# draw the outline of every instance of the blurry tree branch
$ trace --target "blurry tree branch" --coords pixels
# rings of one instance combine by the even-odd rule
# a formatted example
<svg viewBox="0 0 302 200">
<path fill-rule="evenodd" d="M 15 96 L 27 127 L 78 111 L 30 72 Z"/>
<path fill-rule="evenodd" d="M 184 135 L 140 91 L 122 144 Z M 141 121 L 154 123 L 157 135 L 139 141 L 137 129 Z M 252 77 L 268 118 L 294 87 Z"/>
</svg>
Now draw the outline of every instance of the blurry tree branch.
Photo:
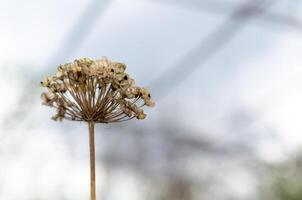
<svg viewBox="0 0 302 200">
<path fill-rule="evenodd" d="M 193 10 L 199 12 L 207 12 L 211 14 L 219 15 L 224 16 L 230 12 L 232 10 L 234 6 L 230 3 L 223 3 L 220 1 L 206 1 L 190 0 L 186 1 L 176 0 L 150 0 L 148 1 L 153 1 L 161 4 L 165 4 L 170 6 L 174 6 L 181 7 Z M 283 26 L 295 29 L 299 30 L 297 31 L 302 31 L 302 22 L 296 18 L 289 16 L 279 14 L 272 12 L 265 12 L 265 13 L 258 17 L 258 21 L 262 22 L 266 22 L 264 24 L 260 24 L 258 25 L 263 25 L 264 28 L 268 28 L 267 23 L 269 23 Z M 241 20 L 241 18 L 234 18 L 234 20 Z"/>
<path fill-rule="evenodd" d="M 92 0 L 82 13 L 81 13 L 76 22 L 67 32 L 66 36 L 60 44 L 58 48 L 50 58 L 46 68 L 47 72 L 55 66 L 61 63 L 65 63 L 66 59 L 70 59 L 70 58 L 81 46 L 91 31 L 92 31 L 100 17 L 105 11 L 108 7 L 112 0 Z"/>
<path fill-rule="evenodd" d="M 136 173 L 140 173 L 148 177 L 152 177 L 156 176 L 165 177 L 172 180 L 179 179 L 181 180 L 189 178 L 190 182 L 201 184 L 204 183 L 199 176 L 190 174 L 191 170 L 186 170 L 188 163 L 195 159 L 209 159 L 222 158 L 231 160 L 236 159 L 248 158 L 249 162 L 254 159 L 249 150 L 241 148 L 240 150 L 234 151 L 227 146 L 215 145 L 214 141 L 208 141 L 203 138 L 201 133 L 188 133 L 193 130 L 188 130 L 180 124 L 172 122 L 168 124 L 166 120 L 161 127 L 145 127 L 126 129 L 121 127 L 118 129 L 123 129 L 123 135 L 119 135 L 119 137 L 114 144 L 107 144 L 111 148 L 107 148 L 100 159 L 109 169 L 120 168 L 131 169 Z M 220 26 L 205 38 L 194 48 L 190 50 L 182 60 L 151 83 L 152 91 L 155 91 L 157 99 L 161 98 L 166 94 L 168 90 L 177 86 L 200 66 L 200 64 L 205 62 L 240 32 L 247 22 L 264 13 L 271 1 L 249 1 L 238 8 L 231 14 L 225 23 Z M 232 20 L 239 17 L 242 20 Z M 198 138 L 192 137 L 199 134 Z"/>
<path fill-rule="evenodd" d="M 67 59 L 75 53 L 80 47 L 87 37 L 90 32 L 94 27 L 99 18 L 105 11 L 111 1 L 112 0 L 92 0 L 86 8 L 82 12 L 77 20 L 67 33 L 65 37 L 62 42 L 54 53 L 54 55 L 50 57 L 49 62 L 43 67 L 43 71 L 36 76 L 29 77 L 22 87 L 24 87 L 23 92 L 20 96 L 19 100 L 15 107 L 2 123 L 2 127 L 13 127 L 16 121 L 21 122 L 27 117 L 31 108 L 30 105 L 37 100 L 36 95 L 38 95 L 39 82 L 38 84 L 37 80 L 42 80 L 41 74 L 47 74 L 52 67 L 58 65 Z"/>
<path fill-rule="evenodd" d="M 202 38 L 202 40 L 185 55 L 178 62 L 152 81 L 150 84 L 151 90 L 155 92 L 155 96 L 157 100 L 167 95 L 169 90 L 173 89 L 180 85 L 187 78 L 204 64 L 235 37 L 236 35 L 240 33 L 247 24 L 251 20 L 261 15 L 267 11 L 268 7 L 274 1 L 269 1 L 251 0 L 241 5 L 230 14 L 225 23 L 222 24 L 213 31 L 206 37 Z M 232 20 L 237 18 L 242 20 Z"/>
<path fill-rule="evenodd" d="M 98 159 L 108 168 L 112 169 L 128 169 L 135 173 L 142 174 L 146 177 L 163 177 L 177 179 L 186 179 L 200 184 L 204 183 L 201 177 L 192 175 L 190 169 L 187 168 L 187 164 L 195 160 L 210 160 L 215 163 L 215 160 L 244 160 L 255 163 L 256 159 L 248 146 L 235 146 L 231 147 L 227 145 L 217 145 L 215 140 L 205 138 L 209 133 L 196 132 L 180 123 L 176 123 L 173 121 L 166 121 L 159 126 L 142 126 L 138 128 L 137 126 L 125 127 L 117 127 L 109 134 L 101 140 L 105 140 L 106 146 Z M 119 134 L 122 128 L 124 134 Z M 202 170 L 202 166 L 196 165 L 200 167 Z M 115 131 L 117 135 L 115 136 Z"/>
<path fill-rule="evenodd" d="M 260 196 L 261 194 L 261 199 L 268 200 L 274 199 L 277 200 L 298 200 L 302 199 L 302 160 L 301 151 L 293 158 L 287 159 L 280 163 L 276 164 L 262 163 L 262 169 L 257 171 L 261 180 L 259 188 Z"/>
</svg>

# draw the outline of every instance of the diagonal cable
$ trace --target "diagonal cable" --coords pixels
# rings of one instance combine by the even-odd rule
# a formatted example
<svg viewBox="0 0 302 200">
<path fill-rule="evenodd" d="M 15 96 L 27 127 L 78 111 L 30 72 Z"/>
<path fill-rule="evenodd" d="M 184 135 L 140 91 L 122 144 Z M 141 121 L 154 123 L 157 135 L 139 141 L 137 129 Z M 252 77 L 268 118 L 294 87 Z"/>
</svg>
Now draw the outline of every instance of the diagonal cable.
<svg viewBox="0 0 302 200">
<path fill-rule="evenodd" d="M 57 65 L 68 58 L 76 52 L 87 37 L 90 32 L 94 27 L 100 16 L 104 13 L 106 9 L 109 5 L 112 0 L 92 0 L 89 4 L 84 10 L 76 22 L 67 33 L 61 44 L 59 46 L 57 50 L 45 66 L 44 71 L 43 71 L 37 75 L 39 76 L 48 72 L 50 68 Z M 12 127 L 16 121 L 20 122 L 26 119 L 26 117 L 30 114 L 29 110 L 31 109 L 30 105 L 37 100 L 35 95 L 37 94 L 38 90 L 38 84 L 37 80 L 41 79 L 41 77 L 37 78 L 34 74 L 32 77 L 29 77 L 23 86 L 23 90 L 14 109 L 10 113 L 4 120 L 1 125 L 5 127 Z"/>
<path fill-rule="evenodd" d="M 94 0 L 90 2 L 90 3 L 84 11 L 79 17 L 77 21 L 71 28 L 66 35 L 59 47 L 54 54 L 50 59 L 48 65 L 47 63 L 47 68 L 52 67 L 64 62 L 72 56 L 81 46 L 89 34 L 95 26 L 101 14 L 103 14 L 111 1 L 109 0 Z"/>
<path fill-rule="evenodd" d="M 228 4 L 220 4 L 214 1 L 197 1 L 193 0 L 189 1 L 169 0 L 151 0 L 153 1 L 161 4 L 165 4 L 171 6 L 184 7 L 188 9 L 193 10 L 198 12 L 203 11 L 213 14 L 217 15 L 221 15 L 223 16 L 227 13 L 228 13 L 232 6 Z M 266 22 L 261 24 L 257 24 L 257 25 L 261 25 L 262 27 L 267 28 L 267 23 L 275 24 L 295 29 L 299 31 L 302 31 L 302 22 L 294 17 L 282 15 L 272 12 L 266 12 L 259 16 L 259 20 L 261 20 L 261 22 Z M 235 18 L 232 19 L 236 20 L 240 20 L 241 19 Z"/>
<path fill-rule="evenodd" d="M 262 14 L 266 11 L 267 7 L 271 5 L 274 1 L 251 0 L 243 4 L 230 15 L 225 23 L 222 24 L 218 27 L 206 37 L 201 40 L 197 45 L 190 50 L 188 52 L 181 60 L 172 67 L 153 80 L 150 85 L 151 90 L 155 92 L 156 99 L 164 97 L 168 92 L 170 90 L 178 86 L 187 78 L 204 64 L 211 58 L 237 35 L 239 34 L 249 21 Z M 242 20 L 233 20 L 234 18 L 238 18 Z"/>
</svg>

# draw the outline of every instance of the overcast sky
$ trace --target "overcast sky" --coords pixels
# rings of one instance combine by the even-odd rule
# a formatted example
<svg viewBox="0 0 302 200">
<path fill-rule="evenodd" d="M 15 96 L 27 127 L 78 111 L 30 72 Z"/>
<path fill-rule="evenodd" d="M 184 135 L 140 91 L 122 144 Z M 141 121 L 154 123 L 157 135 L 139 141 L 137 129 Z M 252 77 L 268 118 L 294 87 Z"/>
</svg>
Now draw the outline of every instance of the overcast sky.
<svg viewBox="0 0 302 200">
<path fill-rule="evenodd" d="M 0 2 L 0 69 L 2 70 L 0 82 L 1 99 L 0 110 L 0 120 L 4 120 L 15 105 L 23 89 L 19 85 L 31 77 L 38 78 L 46 72 L 54 72 L 56 65 L 81 57 L 99 58 L 103 56 L 126 63 L 128 72 L 134 77 L 139 85 L 151 86 L 153 80 L 175 65 L 193 48 L 222 24 L 226 23 L 228 14 L 244 0 L 219 0 L 208 4 L 212 9 L 204 9 L 205 5 L 194 0 L 188 1 L 187 5 L 180 1 L 166 1 L 162 4 L 155 0 L 126 0 L 105 1 L 94 4 L 87 0 L 77 1 L 67 0 L 63 1 L 59 0 L 45 1 L 29 0 L 25 2 L 12 0 Z M 300 1 L 279 0 L 268 11 L 282 16 L 291 17 L 301 21 L 300 28 L 273 21 L 257 18 L 247 23 L 235 37 L 206 62 L 202 64 L 190 75 L 178 74 L 186 77 L 176 88 L 172 88 L 165 96 L 159 96 L 156 91 L 152 91 L 159 110 L 171 109 L 177 113 L 182 123 L 197 130 L 205 130 L 213 135 L 209 136 L 235 145 L 240 141 L 254 146 L 262 159 L 270 161 L 282 160 L 302 144 L 302 125 L 301 121 L 302 105 L 302 62 L 301 58 L 302 46 L 302 7 Z M 59 163 L 56 169 L 72 164 L 81 168 L 81 158 L 77 157 L 73 160 L 66 160 L 69 156 L 66 149 L 61 146 L 67 142 L 60 135 L 62 130 L 57 127 L 62 125 L 48 121 L 51 111 L 40 106 L 40 102 L 36 99 L 31 106 L 36 113 L 32 115 L 42 124 L 31 129 L 32 133 L 25 146 L 21 158 L 33 160 L 40 159 L 38 154 L 36 158 L 34 153 L 38 147 L 31 149 L 31 145 L 44 141 L 46 146 L 55 144 L 62 157 L 54 156 L 54 163 Z M 26 188 L 17 195 L 9 199 L 15 184 L 9 177 L 11 167 L 22 174 L 28 172 L 16 167 L 21 163 L 19 154 L 15 157 L 2 149 L 6 165 L 1 167 L 9 173 L 0 173 L 0 186 L 7 185 L 0 189 L 0 199 L 13 200 L 34 191 Z M 0 126 L 0 133 L 4 146 L 16 147 L 23 142 L 18 140 L 18 135 L 28 128 L 25 124 L 8 131 Z M 148 118 L 145 123 L 157 121 L 156 110 L 150 110 Z M 9 139 L 4 131 L 18 133 Z M 42 146 L 41 152 L 50 153 L 48 149 Z M 44 132 L 47 142 L 44 137 L 38 136 L 40 131 Z M 30 177 L 25 176 L 21 179 L 26 183 Z M 93 16 L 87 23 L 84 17 L 88 16 Z M 76 25 L 80 21 L 85 31 Z M 88 183 L 72 186 L 76 189 Z M 92 7 L 97 7 L 97 13 L 93 13 Z M 80 39 L 70 43 L 69 38 Z M 43 190 L 46 195 L 55 192 Z M 86 194 L 82 188 L 81 199 Z M 39 180 L 43 182 L 43 171 Z M 70 48 L 61 45 L 72 44 Z M 50 183 L 60 182 L 58 178 Z M 69 196 L 75 199 L 71 190 Z M 172 112 L 166 117 L 173 118 Z M 167 76 L 167 81 L 174 79 Z M 57 128 L 49 130 L 49 126 Z M 90 7 L 89 13 L 85 8 Z"/>
</svg>

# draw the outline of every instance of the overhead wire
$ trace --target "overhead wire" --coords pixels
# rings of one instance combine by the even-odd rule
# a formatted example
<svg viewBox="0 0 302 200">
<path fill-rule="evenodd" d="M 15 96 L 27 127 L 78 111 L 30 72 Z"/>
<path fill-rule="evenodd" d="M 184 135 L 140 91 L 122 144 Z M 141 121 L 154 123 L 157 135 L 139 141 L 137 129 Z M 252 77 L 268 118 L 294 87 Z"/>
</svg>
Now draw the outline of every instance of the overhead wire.
<svg viewBox="0 0 302 200">
<path fill-rule="evenodd" d="M 202 38 L 200 42 L 186 53 L 179 61 L 153 80 L 149 85 L 151 89 L 155 94 L 155 98 L 157 101 L 167 95 L 170 90 L 177 87 L 184 81 L 192 74 L 215 55 L 220 50 L 239 34 L 247 24 L 250 21 L 260 15 L 263 14 L 274 1 L 269 1 L 251 0 L 239 6 L 239 8 L 234 10 L 228 17 L 226 21 L 209 33 L 207 36 Z M 240 20 L 232 20 L 235 18 L 240 18 Z"/>
<path fill-rule="evenodd" d="M 91 31 L 95 26 L 100 17 L 106 10 L 109 6 L 112 0 L 92 0 L 82 12 L 76 21 L 67 32 L 66 36 L 59 45 L 57 49 L 44 66 L 41 71 L 38 75 L 48 73 L 51 67 L 55 66 L 64 61 L 74 54 L 80 47 L 88 36 Z M 23 85 L 24 90 L 20 95 L 19 99 L 15 105 L 14 108 L 2 122 L 2 127 L 13 127 L 15 121 L 19 123 L 25 120 L 30 113 L 31 104 L 36 101 L 35 95 L 38 93 L 38 84 L 37 79 L 41 79 L 42 77 L 37 78 L 37 74 L 33 76 L 28 78 L 26 82 Z"/>
</svg>

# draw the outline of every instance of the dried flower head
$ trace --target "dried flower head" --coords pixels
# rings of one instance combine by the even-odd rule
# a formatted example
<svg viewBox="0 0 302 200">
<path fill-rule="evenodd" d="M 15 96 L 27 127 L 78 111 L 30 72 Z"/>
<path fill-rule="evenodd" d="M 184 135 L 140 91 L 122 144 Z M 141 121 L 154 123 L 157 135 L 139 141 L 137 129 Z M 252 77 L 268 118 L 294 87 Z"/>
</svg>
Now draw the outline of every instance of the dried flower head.
<svg viewBox="0 0 302 200">
<path fill-rule="evenodd" d="M 153 107 L 154 103 L 149 92 L 146 88 L 142 88 L 135 86 L 135 81 L 125 72 L 126 64 L 111 61 L 106 58 L 99 60 L 93 60 L 86 58 L 76 60 L 72 63 L 69 63 L 58 66 L 56 75 L 51 77 L 47 77 L 41 82 L 41 86 L 46 87 L 48 91 L 42 93 L 41 97 L 43 101 L 43 104 L 57 109 L 57 114 L 51 118 L 57 120 L 69 119 L 69 120 L 93 122 L 98 123 L 108 123 L 128 120 L 133 118 L 144 119 L 146 116 L 142 108 L 144 105 Z"/>
</svg>

